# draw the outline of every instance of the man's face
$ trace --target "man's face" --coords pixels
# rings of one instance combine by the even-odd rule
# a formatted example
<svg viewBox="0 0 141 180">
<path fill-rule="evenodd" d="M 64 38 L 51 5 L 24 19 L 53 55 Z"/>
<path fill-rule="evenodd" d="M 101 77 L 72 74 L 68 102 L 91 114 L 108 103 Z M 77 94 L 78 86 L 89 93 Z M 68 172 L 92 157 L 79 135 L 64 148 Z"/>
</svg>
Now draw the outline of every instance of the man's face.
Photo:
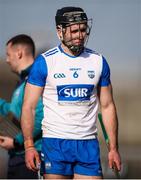
<svg viewBox="0 0 141 180">
<path fill-rule="evenodd" d="M 64 33 L 64 41 L 69 45 L 80 46 L 82 45 L 83 47 L 85 40 L 85 39 L 87 35 L 87 25 L 83 23 L 79 24 L 74 24 L 67 27 L 65 29 L 63 35 Z"/>
<path fill-rule="evenodd" d="M 18 72 L 19 59 L 18 58 L 18 52 L 17 48 L 10 43 L 9 43 L 6 48 L 6 61 L 10 66 L 11 70 L 16 73 Z"/>
</svg>

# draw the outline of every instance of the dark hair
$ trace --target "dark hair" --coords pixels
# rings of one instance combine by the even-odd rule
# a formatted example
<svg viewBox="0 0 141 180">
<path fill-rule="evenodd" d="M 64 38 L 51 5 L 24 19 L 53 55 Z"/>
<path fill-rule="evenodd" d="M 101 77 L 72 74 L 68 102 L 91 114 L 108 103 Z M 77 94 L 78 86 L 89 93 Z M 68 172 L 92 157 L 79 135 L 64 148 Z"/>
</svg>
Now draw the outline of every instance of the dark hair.
<svg viewBox="0 0 141 180">
<path fill-rule="evenodd" d="M 55 18 L 56 26 L 61 25 L 65 26 L 66 25 L 70 23 L 76 23 L 83 22 L 81 21 L 87 22 L 88 18 L 87 20 L 87 16 L 83 9 L 79 7 L 64 7 L 62 8 L 57 10 Z"/>
<path fill-rule="evenodd" d="M 35 46 L 34 42 L 30 36 L 24 34 L 20 34 L 18 35 L 13 37 L 9 40 L 8 41 L 6 44 L 7 45 L 10 43 L 12 43 L 12 45 L 16 45 L 21 44 L 28 46 L 28 50 L 32 55 L 34 58 L 35 54 Z"/>
</svg>

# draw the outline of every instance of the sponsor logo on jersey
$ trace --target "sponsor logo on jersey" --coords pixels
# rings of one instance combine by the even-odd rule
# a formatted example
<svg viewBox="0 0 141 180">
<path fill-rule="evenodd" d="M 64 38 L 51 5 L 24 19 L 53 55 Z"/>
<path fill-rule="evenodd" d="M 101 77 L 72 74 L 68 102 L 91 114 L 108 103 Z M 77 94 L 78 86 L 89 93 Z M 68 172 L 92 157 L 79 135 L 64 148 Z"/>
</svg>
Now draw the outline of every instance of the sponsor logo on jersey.
<svg viewBox="0 0 141 180">
<path fill-rule="evenodd" d="M 95 72 L 94 71 L 90 71 L 90 70 L 86 73 L 88 73 L 88 77 L 91 79 L 93 79 L 95 76 Z"/>
<path fill-rule="evenodd" d="M 55 79 L 60 78 L 65 78 L 66 77 L 64 73 L 55 73 L 54 76 Z"/>
<path fill-rule="evenodd" d="M 90 100 L 90 98 L 92 94 L 94 89 L 94 85 L 82 84 L 73 84 L 69 85 L 63 85 L 57 86 L 58 100 L 59 101 L 86 101 Z"/>
</svg>

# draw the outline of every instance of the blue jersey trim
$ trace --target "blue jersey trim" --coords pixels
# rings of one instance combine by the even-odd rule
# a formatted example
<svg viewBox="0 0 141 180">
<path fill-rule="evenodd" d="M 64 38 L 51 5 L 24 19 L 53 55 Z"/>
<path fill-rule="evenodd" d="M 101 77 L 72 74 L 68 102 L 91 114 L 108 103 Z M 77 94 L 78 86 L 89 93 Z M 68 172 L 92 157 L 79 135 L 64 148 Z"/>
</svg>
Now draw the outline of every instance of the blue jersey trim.
<svg viewBox="0 0 141 180">
<path fill-rule="evenodd" d="M 44 87 L 46 83 L 46 80 L 48 73 L 47 65 L 45 60 L 43 56 L 41 55 L 39 56 L 38 56 L 35 60 L 30 72 L 27 82 L 31 84 L 39 86 Z"/>
<path fill-rule="evenodd" d="M 92 54 L 94 54 L 100 56 L 100 54 L 95 51 L 88 48 L 85 48 L 85 52 Z"/>
<path fill-rule="evenodd" d="M 51 53 L 55 51 L 59 51 L 57 50 L 59 49 L 55 48 L 51 50 L 49 50 L 44 53 L 45 55 Z"/>
<path fill-rule="evenodd" d="M 58 47 L 61 52 L 62 53 L 63 53 L 69 57 L 74 58 L 78 58 L 76 57 L 80 56 L 81 53 L 75 56 L 71 55 L 70 55 L 65 52 L 64 51 L 61 46 L 61 43 Z"/>
<path fill-rule="evenodd" d="M 44 55 L 47 57 L 57 53 L 59 51 L 56 51 L 49 54 Z"/>
<path fill-rule="evenodd" d="M 101 58 L 103 59 L 102 72 L 101 77 L 99 82 L 99 86 L 109 86 L 107 85 L 111 84 L 110 77 L 110 69 L 108 64 L 105 58 L 103 57 Z"/>
<path fill-rule="evenodd" d="M 57 48 L 55 48 L 53 49 L 48 51 L 44 53 L 45 57 L 52 55 L 58 52 L 59 52 Z"/>
</svg>

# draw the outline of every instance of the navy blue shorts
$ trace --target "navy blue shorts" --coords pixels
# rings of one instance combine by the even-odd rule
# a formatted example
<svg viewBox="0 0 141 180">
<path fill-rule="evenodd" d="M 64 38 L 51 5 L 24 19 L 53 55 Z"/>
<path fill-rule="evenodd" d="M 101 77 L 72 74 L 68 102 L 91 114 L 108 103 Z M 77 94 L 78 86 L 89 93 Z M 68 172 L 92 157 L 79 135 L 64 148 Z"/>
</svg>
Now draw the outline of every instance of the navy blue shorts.
<svg viewBox="0 0 141 180">
<path fill-rule="evenodd" d="M 102 170 L 100 160 L 100 155 L 99 144 L 97 139 L 89 140 L 69 140 L 54 138 L 43 138 L 42 144 L 41 163 L 41 167 L 44 175 L 45 174 L 53 174 L 66 175 L 64 176 L 76 174 L 91 176 L 102 176 Z"/>
</svg>

